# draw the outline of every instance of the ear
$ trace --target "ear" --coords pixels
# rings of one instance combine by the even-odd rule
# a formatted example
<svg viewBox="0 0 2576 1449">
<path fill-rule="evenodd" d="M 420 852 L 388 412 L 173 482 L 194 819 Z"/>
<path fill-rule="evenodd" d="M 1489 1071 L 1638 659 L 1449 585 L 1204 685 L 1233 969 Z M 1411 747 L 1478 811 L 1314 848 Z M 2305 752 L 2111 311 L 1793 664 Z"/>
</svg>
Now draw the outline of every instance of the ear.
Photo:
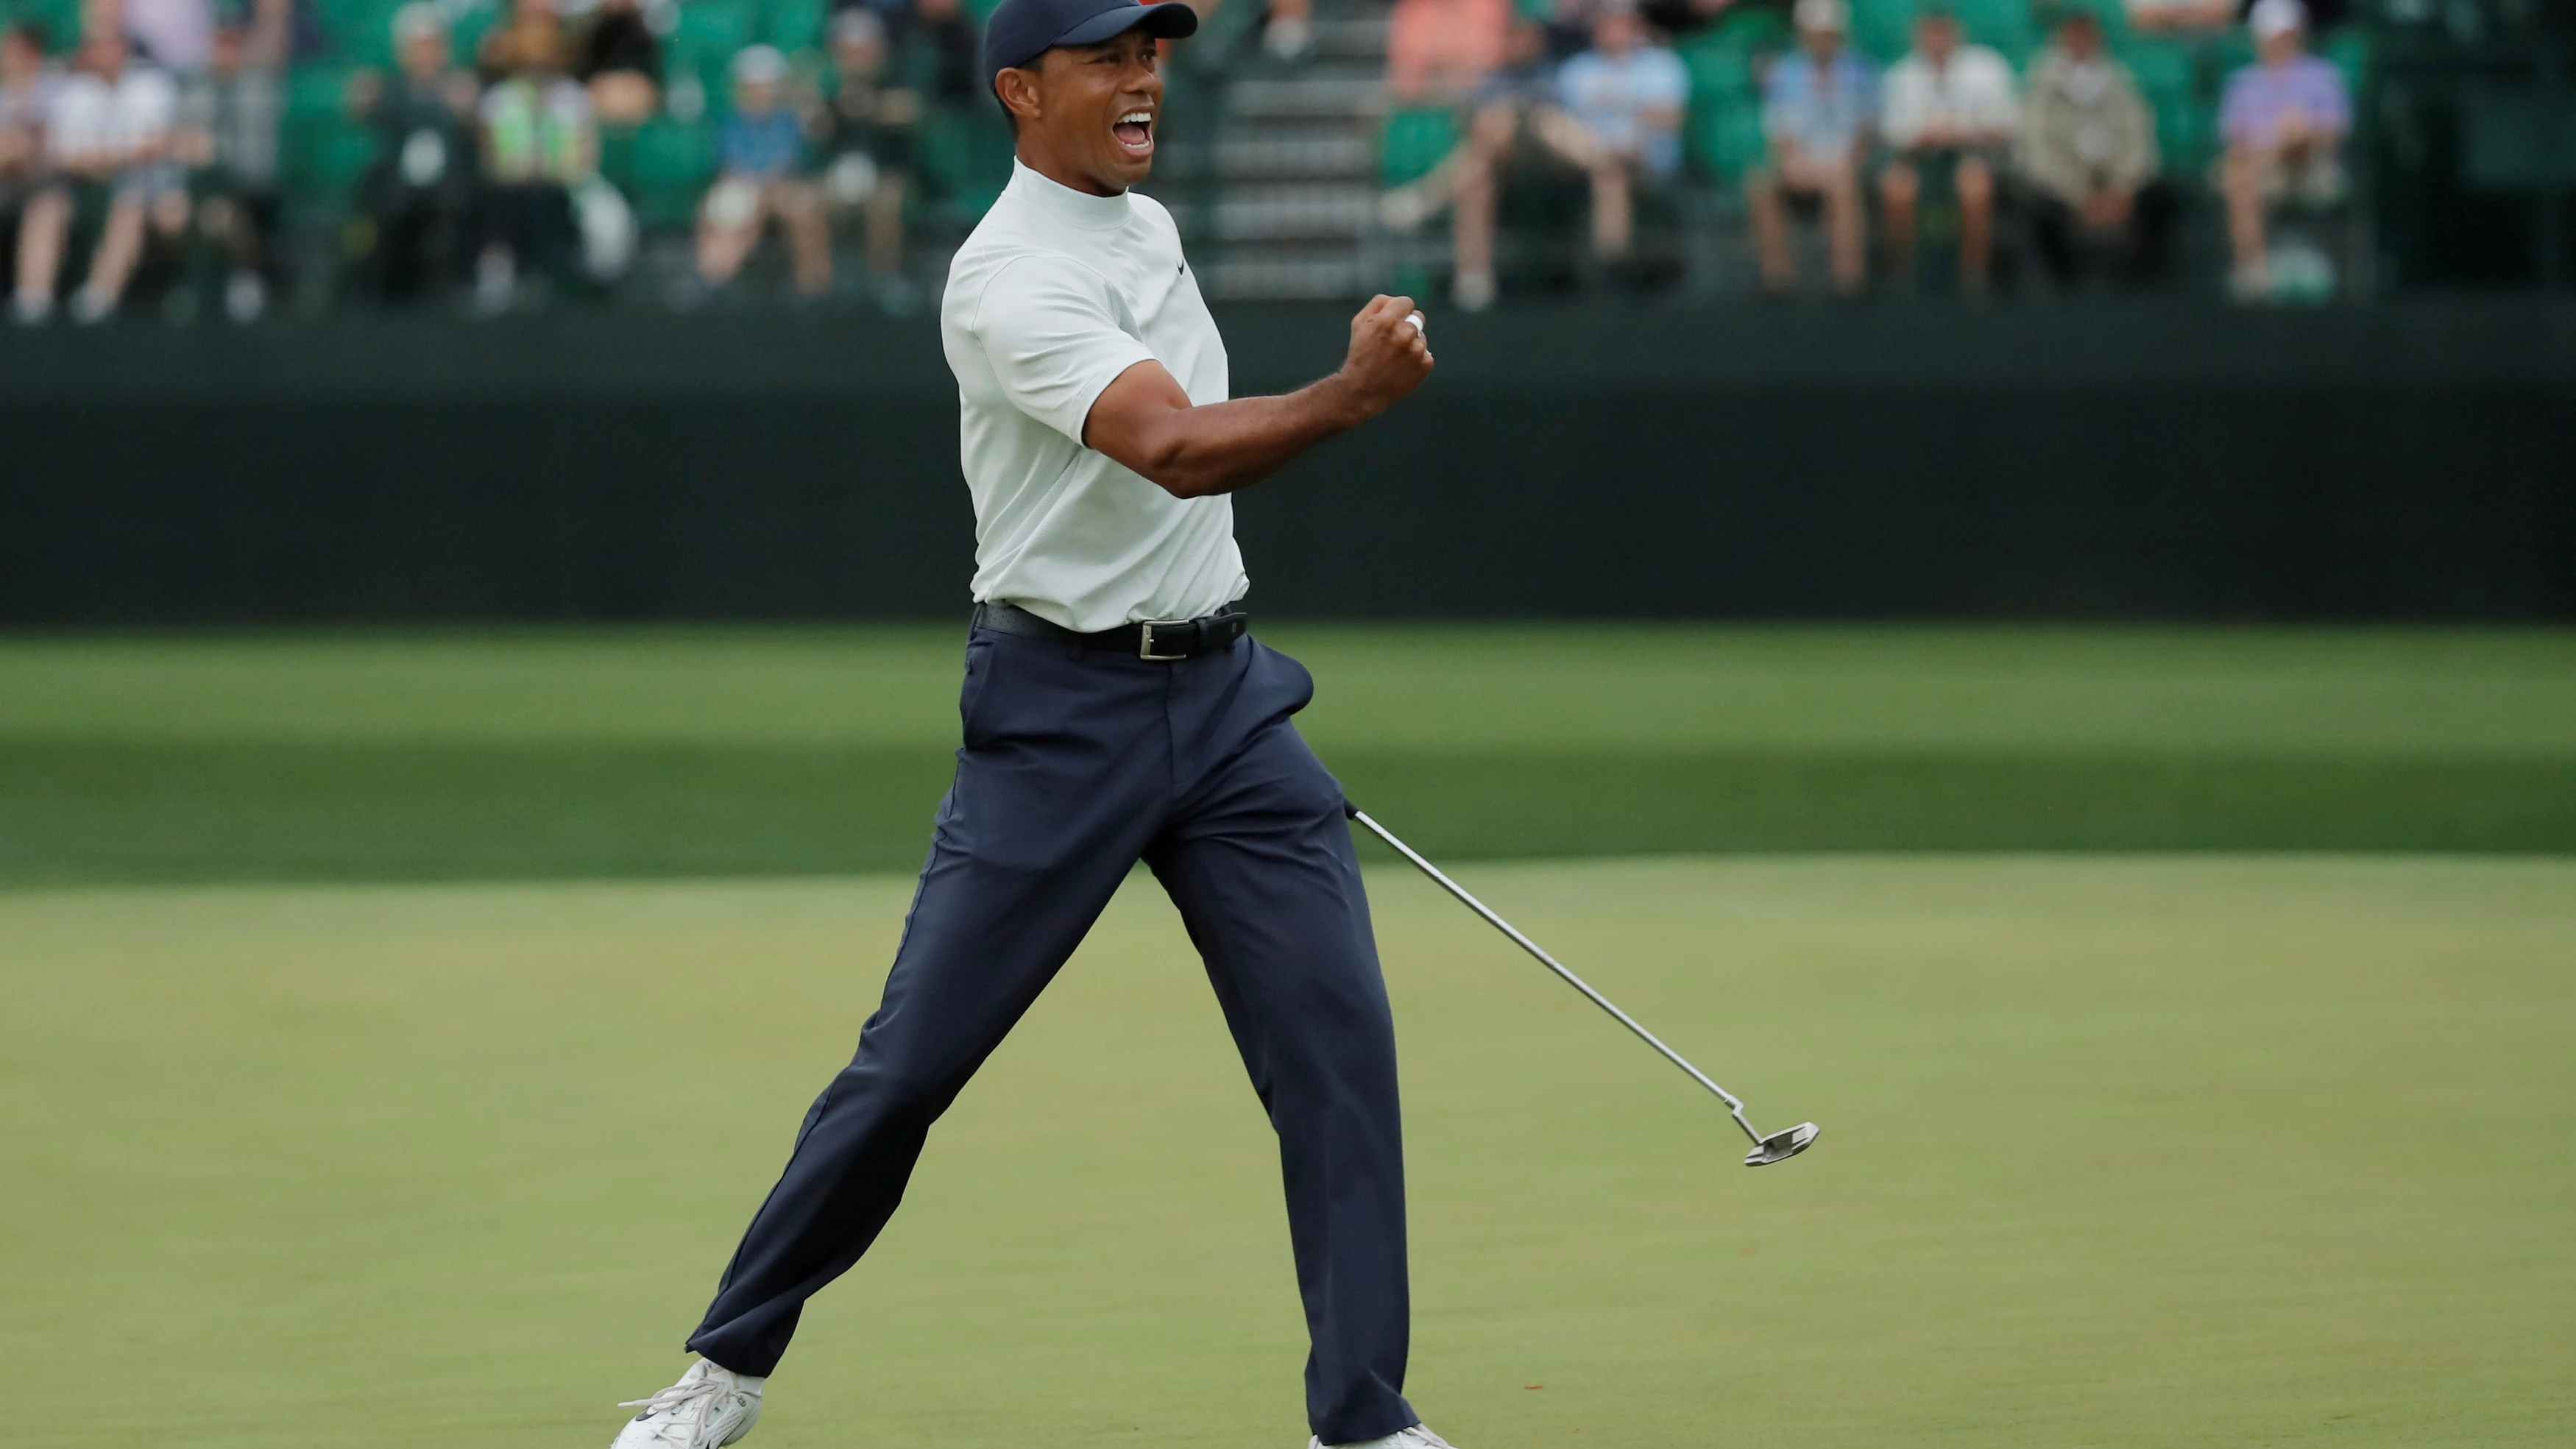
<svg viewBox="0 0 2576 1449">
<path fill-rule="evenodd" d="M 1021 123 L 1035 122 L 1041 114 L 1039 75 L 1035 68 L 1012 67 L 998 71 L 994 84 L 995 93 L 1005 110 Z"/>
</svg>

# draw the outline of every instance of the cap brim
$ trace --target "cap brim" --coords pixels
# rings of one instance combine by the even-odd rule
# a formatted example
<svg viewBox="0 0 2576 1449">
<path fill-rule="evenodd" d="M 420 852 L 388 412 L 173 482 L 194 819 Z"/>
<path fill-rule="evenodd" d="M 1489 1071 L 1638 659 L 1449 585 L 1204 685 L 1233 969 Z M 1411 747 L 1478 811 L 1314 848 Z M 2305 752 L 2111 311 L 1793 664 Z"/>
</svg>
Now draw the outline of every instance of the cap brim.
<svg viewBox="0 0 2576 1449">
<path fill-rule="evenodd" d="M 1158 39 L 1175 39 L 1190 36 L 1199 27 L 1198 13 L 1181 0 L 1166 0 L 1162 3 L 1118 7 L 1082 21 L 1053 39 L 1049 48 L 1098 44 L 1137 28 Z"/>
</svg>

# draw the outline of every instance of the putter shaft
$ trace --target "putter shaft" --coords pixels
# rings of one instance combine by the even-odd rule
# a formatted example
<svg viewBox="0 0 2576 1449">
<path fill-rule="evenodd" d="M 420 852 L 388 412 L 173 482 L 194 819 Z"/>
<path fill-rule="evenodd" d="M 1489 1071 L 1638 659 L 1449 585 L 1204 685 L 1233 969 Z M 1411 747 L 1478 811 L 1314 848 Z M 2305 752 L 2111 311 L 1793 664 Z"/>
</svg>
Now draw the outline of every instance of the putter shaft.
<svg viewBox="0 0 2576 1449">
<path fill-rule="evenodd" d="M 1745 1118 L 1743 1103 L 1521 932 L 1361 810 L 1347 806 L 1349 817 L 1358 822 L 1521 948 L 1726 1104 L 1732 1117 L 1757 1148 L 1764 1146 L 1763 1138 Z"/>
</svg>

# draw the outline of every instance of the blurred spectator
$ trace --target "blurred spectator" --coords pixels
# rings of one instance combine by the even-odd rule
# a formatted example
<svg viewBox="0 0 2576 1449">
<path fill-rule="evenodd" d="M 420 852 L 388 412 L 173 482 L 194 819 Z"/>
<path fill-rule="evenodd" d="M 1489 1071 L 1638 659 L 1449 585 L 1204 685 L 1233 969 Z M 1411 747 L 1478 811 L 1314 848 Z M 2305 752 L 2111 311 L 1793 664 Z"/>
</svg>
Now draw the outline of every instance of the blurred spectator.
<svg viewBox="0 0 2576 1449">
<path fill-rule="evenodd" d="M 2034 239 L 2040 259 L 2060 286 L 2071 286 L 2092 263 L 2105 263 L 2123 280 L 2144 283 L 2166 273 L 2178 204 L 2171 185 L 2158 177 L 2159 159 L 2153 116 L 2128 69 L 2107 54 L 2100 22 L 2090 10 L 2076 8 L 2062 18 L 2053 44 L 2032 65 L 2017 154 L 2018 172 L 2030 195 Z"/>
<path fill-rule="evenodd" d="M 796 292 L 806 298 L 820 297 L 831 288 L 828 226 L 815 188 L 802 177 L 807 142 L 801 120 L 784 104 L 781 89 L 788 73 L 784 57 L 774 48 L 757 44 L 738 53 L 732 62 L 734 109 L 719 131 L 720 174 L 701 206 L 697 251 L 699 278 L 709 290 L 722 288 L 735 278 L 769 221 L 776 220 L 787 235 Z"/>
<path fill-rule="evenodd" d="M 1624 262 L 1630 249 L 1634 205 L 1630 187 L 1638 180 L 1653 184 L 1669 181 L 1680 170 L 1680 125 L 1689 90 L 1688 72 L 1673 51 L 1651 44 L 1632 0 L 1598 0 L 1593 23 L 1592 48 L 1564 62 L 1556 86 L 1565 123 L 1541 125 L 1537 135 L 1553 149 L 1586 170 L 1591 184 L 1593 252 L 1604 262 Z"/>
<path fill-rule="evenodd" d="M 13 312 L 20 322 L 40 323 L 50 316 L 77 203 L 89 197 L 103 197 L 107 215 L 85 280 L 71 301 L 73 320 L 92 324 L 114 315 L 152 232 L 174 243 L 184 232 L 189 212 L 185 173 L 169 153 L 177 92 L 166 73 L 130 62 L 127 42 L 115 27 L 105 24 L 84 35 L 74 72 L 53 88 L 44 119 L 46 177 L 24 211 Z"/>
<path fill-rule="evenodd" d="M 1388 88 L 1399 103 L 1422 108 L 1458 106 L 1465 110 L 1462 139 L 1428 174 L 1381 197 L 1381 218 L 1392 230 L 1411 231 L 1454 201 L 1457 211 L 1453 233 L 1453 300 L 1464 310 L 1479 311 L 1491 305 L 1496 292 L 1492 247 L 1500 170 L 1526 117 L 1551 107 L 1556 56 L 1549 54 L 1539 27 L 1515 21 L 1506 0 L 1398 0 L 1390 19 Z"/>
<path fill-rule="evenodd" d="M 1895 155 L 1879 176 L 1889 254 L 1900 276 L 1913 271 L 1918 206 L 1927 185 L 1939 189 L 1945 181 L 1959 208 L 1959 277 L 1964 290 L 1983 293 L 1990 275 L 1994 211 L 1998 182 L 2019 118 L 2011 67 L 1998 52 L 1980 45 L 1963 44 L 1959 20 L 1940 0 L 1917 14 L 1913 49 L 1888 70 L 1883 83 L 1881 132 Z"/>
<path fill-rule="evenodd" d="M 43 118 L 58 77 L 46 60 L 46 36 L 42 26 L 23 21 L 0 31 L 0 258 L 14 258 L 20 220 L 43 175 Z M 14 266 L 0 272 L 14 275 Z"/>
<path fill-rule="evenodd" d="M 560 76 L 568 73 L 575 57 L 572 42 L 562 24 L 557 0 L 510 0 L 507 16 L 484 35 L 478 47 L 477 66 L 487 84 L 525 76 Z"/>
<path fill-rule="evenodd" d="M 2164 35 L 2212 34 L 2228 29 L 2235 23 L 2241 0 L 2124 0 L 2130 26 L 2141 33 Z"/>
<path fill-rule="evenodd" d="M 979 39 L 974 21 L 965 12 L 959 0 L 916 0 L 909 17 L 895 37 L 901 60 L 898 73 L 908 87 L 937 105 L 984 104 L 992 100 L 980 70 Z"/>
<path fill-rule="evenodd" d="M 471 247 L 478 178 L 478 147 L 473 122 L 478 94 L 471 76 L 456 68 L 445 14 L 436 0 L 414 0 L 397 11 L 392 23 L 399 72 L 388 85 L 366 76 L 352 91 L 352 103 L 375 136 L 374 158 L 362 181 L 360 202 L 372 239 L 366 253 L 373 289 L 381 300 L 399 302 L 431 297 L 460 276 L 463 258 Z"/>
<path fill-rule="evenodd" d="M 563 71 L 571 52 L 550 0 L 516 0 L 510 22 L 487 37 L 480 51 L 484 67 L 502 76 L 484 92 L 480 106 L 485 206 L 484 246 L 476 264 L 475 305 L 486 316 L 507 309 L 522 299 L 522 279 L 530 274 L 558 283 L 568 277 L 577 238 L 571 188 L 596 170 L 596 138 L 586 91 Z"/>
<path fill-rule="evenodd" d="M 186 76 L 202 70 L 211 62 L 216 27 L 212 0 L 89 0 L 93 9 L 114 9 L 121 12 L 123 32 L 140 61 L 168 72 Z"/>
<path fill-rule="evenodd" d="M 662 72 L 662 45 L 646 20 L 637 0 L 601 0 L 577 44 L 574 76 L 586 86 L 595 115 L 604 125 L 635 126 L 650 118 L 659 107 Z"/>
<path fill-rule="evenodd" d="M 902 275 L 905 200 L 911 185 L 914 141 L 922 105 L 916 92 L 890 83 L 890 47 L 884 24 L 872 10 L 854 9 L 842 11 L 831 23 L 830 94 L 824 108 L 824 189 L 831 206 L 862 214 L 868 270 L 882 300 L 900 309 L 913 301 Z"/>
<path fill-rule="evenodd" d="M 2266 237 L 2266 206 L 2284 201 L 2307 206 L 2333 205 L 2345 191 L 2339 151 L 2351 127 L 2351 105 L 2341 73 L 2329 62 L 2305 51 L 2306 14 L 2300 0 L 2257 0 L 2249 23 L 2257 46 L 2257 60 L 2230 76 L 2221 104 L 2220 125 L 2227 148 L 2220 169 L 2234 263 L 2233 290 L 2239 298 L 2258 299 L 2271 290 Z"/>
<path fill-rule="evenodd" d="M 1312 0 L 1270 0 L 1263 22 L 1261 37 L 1262 48 L 1276 60 L 1292 63 L 1304 58 L 1313 48 Z"/>
<path fill-rule="evenodd" d="M 217 28 L 207 71 L 181 81 L 180 128 L 187 163 L 195 169 L 199 236 L 219 257 L 224 272 L 223 305 L 228 316 L 240 323 L 257 319 L 267 308 L 269 245 L 280 223 L 279 152 L 288 10 L 286 0 L 262 0 L 252 19 L 229 15 Z"/>
<path fill-rule="evenodd" d="M 1832 286 L 1842 295 L 1856 295 L 1864 283 L 1866 238 L 1859 178 L 1878 110 L 1875 80 L 1868 66 L 1845 47 L 1848 20 L 1842 0 L 1798 0 L 1794 13 L 1800 47 L 1774 62 L 1767 77 L 1763 125 L 1772 152 L 1769 163 L 1746 178 L 1765 286 L 1777 295 L 1792 292 L 1797 284 L 1787 223 L 1791 206 L 1814 205 L 1822 211 L 1827 232 Z"/>
<path fill-rule="evenodd" d="M 1391 13 L 1388 41 L 1388 88 L 1400 102 L 1410 105 L 1462 104 L 1475 97 L 1506 64 L 1512 18 L 1509 0 L 1397 0 Z"/>
</svg>

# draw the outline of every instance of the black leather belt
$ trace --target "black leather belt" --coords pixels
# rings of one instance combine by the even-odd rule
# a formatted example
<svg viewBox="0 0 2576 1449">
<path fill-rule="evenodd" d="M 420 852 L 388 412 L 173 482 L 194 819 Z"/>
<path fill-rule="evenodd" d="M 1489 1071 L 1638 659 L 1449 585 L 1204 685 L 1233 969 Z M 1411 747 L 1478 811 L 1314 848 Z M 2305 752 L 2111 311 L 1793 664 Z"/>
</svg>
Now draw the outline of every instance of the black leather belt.
<svg viewBox="0 0 2576 1449">
<path fill-rule="evenodd" d="M 1233 608 L 1188 621 L 1149 621 L 1091 633 L 1070 630 L 1007 602 L 989 602 L 976 605 L 973 625 L 1005 633 L 1069 643 L 1088 649 L 1108 650 L 1149 661 L 1173 662 L 1226 648 L 1249 631 L 1249 615 Z"/>
</svg>

